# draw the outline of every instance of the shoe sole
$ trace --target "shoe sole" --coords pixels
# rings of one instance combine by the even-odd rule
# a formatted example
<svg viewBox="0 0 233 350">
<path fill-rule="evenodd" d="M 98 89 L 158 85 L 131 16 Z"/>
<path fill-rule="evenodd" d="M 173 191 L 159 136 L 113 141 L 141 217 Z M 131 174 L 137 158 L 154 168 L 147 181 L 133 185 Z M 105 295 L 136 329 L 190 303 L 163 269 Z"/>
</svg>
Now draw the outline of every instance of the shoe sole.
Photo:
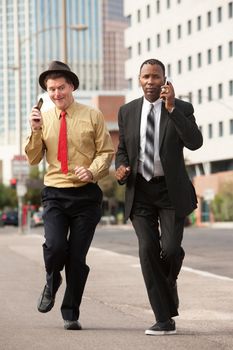
<svg viewBox="0 0 233 350">
<path fill-rule="evenodd" d="M 147 335 L 157 336 L 162 335 L 171 335 L 176 334 L 176 330 L 168 331 L 160 331 L 146 330 L 145 333 Z"/>
</svg>

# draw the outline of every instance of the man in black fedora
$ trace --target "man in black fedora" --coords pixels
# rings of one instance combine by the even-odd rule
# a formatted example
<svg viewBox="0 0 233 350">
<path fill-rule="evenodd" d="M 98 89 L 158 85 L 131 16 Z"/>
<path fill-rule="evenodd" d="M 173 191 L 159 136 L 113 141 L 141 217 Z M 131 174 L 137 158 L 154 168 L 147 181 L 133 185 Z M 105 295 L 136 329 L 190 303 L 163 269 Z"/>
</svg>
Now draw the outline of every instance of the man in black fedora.
<svg viewBox="0 0 233 350">
<path fill-rule="evenodd" d="M 106 128 L 102 113 L 94 108 L 75 102 L 72 93 L 79 87 L 79 79 L 64 62 L 52 61 L 48 69 L 39 76 L 39 84 L 48 94 L 55 106 L 42 114 L 36 105 L 32 108 L 30 119 L 31 132 L 25 150 L 30 165 L 38 164 L 46 154 L 48 168 L 44 178 L 44 187 L 42 191 L 42 198 L 45 239 L 43 250 L 46 273 L 46 283 L 38 302 L 38 310 L 43 313 L 50 311 L 54 305 L 56 292 L 62 282 L 61 271 L 65 268 L 66 287 L 63 301 L 61 307 L 61 311 L 65 329 L 72 330 L 81 330 L 79 319 L 81 301 L 85 285 L 89 272 L 89 268 L 86 263 L 86 258 L 95 230 L 101 215 L 102 191 L 97 185 L 97 181 L 108 174 L 114 151 L 110 135 Z"/>
</svg>

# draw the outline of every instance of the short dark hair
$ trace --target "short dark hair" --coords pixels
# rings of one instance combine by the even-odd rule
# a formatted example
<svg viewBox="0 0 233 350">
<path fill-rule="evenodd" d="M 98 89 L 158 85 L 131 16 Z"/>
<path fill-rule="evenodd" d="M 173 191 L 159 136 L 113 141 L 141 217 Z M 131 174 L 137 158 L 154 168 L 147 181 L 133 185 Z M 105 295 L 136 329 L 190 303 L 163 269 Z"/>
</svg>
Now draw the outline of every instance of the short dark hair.
<svg viewBox="0 0 233 350">
<path fill-rule="evenodd" d="M 143 66 L 147 64 L 154 65 L 159 65 L 161 67 L 164 74 L 165 76 L 165 67 L 163 63 L 157 59 L 148 59 L 141 64 L 139 73 L 141 73 L 141 70 Z"/>
<path fill-rule="evenodd" d="M 48 79 L 53 79 L 64 78 L 68 84 L 73 84 L 72 80 L 67 76 L 69 75 L 67 75 L 62 72 L 53 72 L 49 73 L 45 76 L 44 83 L 47 87 L 47 83 Z"/>
</svg>

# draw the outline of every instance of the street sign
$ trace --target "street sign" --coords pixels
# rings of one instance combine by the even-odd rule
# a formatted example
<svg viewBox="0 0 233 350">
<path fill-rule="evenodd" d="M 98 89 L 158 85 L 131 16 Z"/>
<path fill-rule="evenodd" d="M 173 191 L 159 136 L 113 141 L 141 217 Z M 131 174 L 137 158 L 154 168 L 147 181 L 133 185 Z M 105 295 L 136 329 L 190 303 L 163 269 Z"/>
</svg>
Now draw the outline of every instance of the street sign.
<svg viewBox="0 0 233 350">
<path fill-rule="evenodd" d="M 25 155 L 15 155 L 12 160 L 12 177 L 18 179 L 24 179 L 28 177 L 30 169 L 29 170 L 29 165 L 27 159 Z"/>
<path fill-rule="evenodd" d="M 18 182 L 17 181 L 16 188 L 16 192 L 18 197 L 23 197 L 27 192 L 27 186 L 26 188 L 25 184 Z"/>
<path fill-rule="evenodd" d="M 214 199 L 215 195 L 215 193 L 214 189 L 210 188 L 208 188 L 204 190 L 204 194 L 203 195 L 204 199 L 208 202 L 210 202 Z"/>
</svg>

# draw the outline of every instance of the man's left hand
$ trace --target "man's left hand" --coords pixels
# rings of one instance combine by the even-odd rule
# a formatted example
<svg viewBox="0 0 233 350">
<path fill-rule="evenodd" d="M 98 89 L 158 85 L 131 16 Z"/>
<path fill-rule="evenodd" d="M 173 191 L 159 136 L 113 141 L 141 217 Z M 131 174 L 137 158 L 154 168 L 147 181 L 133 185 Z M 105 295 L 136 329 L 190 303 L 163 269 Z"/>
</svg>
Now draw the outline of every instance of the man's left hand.
<svg viewBox="0 0 233 350">
<path fill-rule="evenodd" d="M 169 82 L 165 85 L 161 86 L 161 89 L 160 98 L 164 100 L 165 106 L 169 113 L 171 113 L 175 107 L 175 95 L 174 88 L 171 82 Z"/>
<path fill-rule="evenodd" d="M 75 175 L 77 175 L 77 177 L 78 177 L 80 181 L 85 182 L 92 182 L 93 180 L 93 175 L 91 171 L 86 168 L 82 166 L 81 167 L 77 166 L 76 166 L 74 170 L 75 171 Z"/>
</svg>

